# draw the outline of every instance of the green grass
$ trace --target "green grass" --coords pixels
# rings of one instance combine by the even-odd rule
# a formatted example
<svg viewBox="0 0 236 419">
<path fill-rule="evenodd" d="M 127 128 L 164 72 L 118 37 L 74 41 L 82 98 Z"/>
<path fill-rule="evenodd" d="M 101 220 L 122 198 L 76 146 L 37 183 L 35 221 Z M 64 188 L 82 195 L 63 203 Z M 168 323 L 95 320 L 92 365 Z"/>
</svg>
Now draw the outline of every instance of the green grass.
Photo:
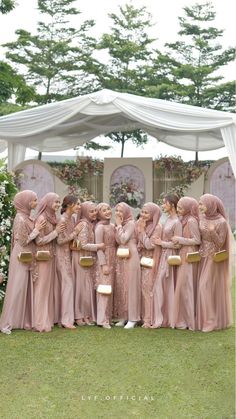
<svg viewBox="0 0 236 419">
<path fill-rule="evenodd" d="M 115 328 L 108 330 L 88 326 L 78 328 L 74 331 L 56 328 L 51 333 L 45 334 L 23 331 L 15 331 L 9 336 L 0 334 L 1 371 L 0 376 L 0 418 L 19 419 L 48 418 L 82 419 L 111 418 L 125 419 L 134 418 L 196 418 L 223 419 L 234 418 L 234 329 L 208 333 L 164 329 L 154 330 L 145 330 L 141 328 L 130 330 Z"/>
</svg>

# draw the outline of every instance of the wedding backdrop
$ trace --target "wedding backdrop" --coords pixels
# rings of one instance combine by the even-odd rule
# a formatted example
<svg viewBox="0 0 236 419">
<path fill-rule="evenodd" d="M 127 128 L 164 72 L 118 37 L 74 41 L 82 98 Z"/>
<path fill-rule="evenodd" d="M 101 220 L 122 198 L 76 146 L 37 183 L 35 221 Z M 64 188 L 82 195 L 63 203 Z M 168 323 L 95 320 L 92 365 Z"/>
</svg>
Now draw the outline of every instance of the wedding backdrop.
<svg viewBox="0 0 236 419">
<path fill-rule="evenodd" d="M 234 174 L 236 174 L 236 116 L 230 113 L 218 111 L 156 99 L 148 98 L 104 89 L 100 91 L 66 100 L 37 107 L 5 116 L 0 118 L 0 152 L 8 147 L 8 168 L 11 169 L 17 164 L 24 160 L 26 147 L 43 152 L 63 151 L 85 143 L 102 134 L 117 131 L 130 131 L 139 128 L 161 141 L 177 148 L 194 151 L 208 151 L 225 146 L 227 151 Z"/>
</svg>

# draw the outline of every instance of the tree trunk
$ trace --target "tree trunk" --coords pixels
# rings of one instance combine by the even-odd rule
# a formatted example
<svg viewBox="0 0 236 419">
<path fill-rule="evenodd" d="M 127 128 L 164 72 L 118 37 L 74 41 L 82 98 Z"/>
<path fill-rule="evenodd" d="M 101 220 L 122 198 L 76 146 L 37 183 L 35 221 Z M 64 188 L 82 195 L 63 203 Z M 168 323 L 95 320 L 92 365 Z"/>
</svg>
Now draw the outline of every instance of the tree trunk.
<svg viewBox="0 0 236 419">
<path fill-rule="evenodd" d="M 41 160 L 42 160 L 42 152 L 39 152 L 38 154 L 38 158 L 36 159 Z"/>
<path fill-rule="evenodd" d="M 198 156 L 198 152 L 196 152 L 195 155 L 195 165 L 198 166 L 199 161 Z"/>
<path fill-rule="evenodd" d="M 123 157 L 124 152 L 124 148 L 125 142 L 123 139 L 121 142 L 122 143 L 121 152 L 121 157 Z"/>
</svg>

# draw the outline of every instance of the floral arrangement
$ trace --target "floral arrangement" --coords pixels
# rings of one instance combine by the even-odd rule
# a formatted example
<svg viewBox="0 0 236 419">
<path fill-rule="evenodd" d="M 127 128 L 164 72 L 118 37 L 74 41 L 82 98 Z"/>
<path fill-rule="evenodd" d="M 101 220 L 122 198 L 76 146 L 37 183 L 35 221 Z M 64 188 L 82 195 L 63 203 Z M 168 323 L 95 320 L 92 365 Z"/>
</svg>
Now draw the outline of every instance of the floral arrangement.
<svg viewBox="0 0 236 419">
<path fill-rule="evenodd" d="M 213 161 L 206 161 L 200 163 L 197 167 L 193 161 L 188 162 L 184 162 L 180 156 L 169 156 L 171 157 L 163 156 L 159 156 L 154 162 L 154 169 L 157 175 L 161 176 L 167 173 L 174 178 L 181 179 L 185 184 L 189 184 L 196 180 L 202 173 L 207 171 Z"/>
<path fill-rule="evenodd" d="M 64 163 L 50 162 L 49 164 L 52 168 L 57 176 L 64 182 L 70 185 L 77 183 L 78 185 L 83 186 L 83 182 L 86 175 L 92 175 L 99 176 L 103 175 L 104 162 L 100 160 L 96 159 L 92 159 L 88 157 L 84 158 L 77 158 L 76 162 L 72 161 L 68 161 Z"/>
<path fill-rule="evenodd" d="M 81 202 L 90 201 L 94 201 L 96 200 L 94 196 L 95 195 L 89 194 L 87 188 L 82 188 L 78 186 L 74 185 L 69 185 L 68 190 L 68 194 L 72 195 L 78 198 L 80 198 Z"/>
<path fill-rule="evenodd" d="M 134 180 L 126 178 L 122 182 L 118 183 L 119 182 L 115 183 L 111 186 L 110 196 L 110 200 L 111 206 L 115 206 L 116 204 L 120 202 L 124 202 L 128 204 L 132 207 L 135 208 L 139 208 L 142 206 L 144 197 L 144 192 L 139 189 Z"/>
<path fill-rule="evenodd" d="M 0 221 L 0 275 L 3 276 L 3 282 L 0 286 L 0 300 L 3 298 L 7 280 L 8 272 L 9 259 L 11 243 L 11 236 L 13 219 L 15 214 L 15 210 L 12 203 L 12 199 L 17 191 L 14 181 L 13 174 L 7 172 L 4 160 L 0 160 Z"/>
</svg>

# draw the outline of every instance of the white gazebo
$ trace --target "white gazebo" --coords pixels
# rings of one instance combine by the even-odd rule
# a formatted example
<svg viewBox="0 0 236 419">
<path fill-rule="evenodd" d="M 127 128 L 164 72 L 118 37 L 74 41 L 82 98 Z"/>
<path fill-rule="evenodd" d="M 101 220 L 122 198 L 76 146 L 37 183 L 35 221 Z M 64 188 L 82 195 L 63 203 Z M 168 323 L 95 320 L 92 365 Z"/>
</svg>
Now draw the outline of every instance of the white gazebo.
<svg viewBox="0 0 236 419">
<path fill-rule="evenodd" d="M 26 147 L 43 152 L 63 151 L 85 143 L 102 134 L 106 134 L 113 131 L 129 131 L 139 128 L 161 141 L 178 148 L 193 151 L 206 151 L 226 147 L 231 165 L 236 176 L 236 115 L 230 113 L 202 108 L 171 102 L 107 90 L 102 90 L 97 92 L 54 103 L 49 104 L 1 117 L 0 122 L 0 152 L 8 147 L 8 168 L 12 169 L 15 165 L 24 160 Z"/>
</svg>

